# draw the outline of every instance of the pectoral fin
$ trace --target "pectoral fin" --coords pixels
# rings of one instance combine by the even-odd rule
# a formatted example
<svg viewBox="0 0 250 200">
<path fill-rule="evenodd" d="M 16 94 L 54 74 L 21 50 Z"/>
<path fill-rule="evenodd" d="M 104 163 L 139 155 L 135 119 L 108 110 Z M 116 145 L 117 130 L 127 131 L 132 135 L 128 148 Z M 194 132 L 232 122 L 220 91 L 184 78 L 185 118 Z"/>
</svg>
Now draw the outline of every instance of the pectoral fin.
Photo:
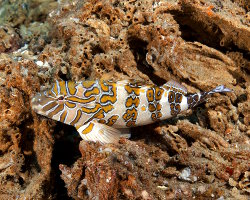
<svg viewBox="0 0 250 200">
<path fill-rule="evenodd" d="M 76 128 L 82 138 L 83 139 L 87 141 L 92 141 L 96 142 L 99 141 L 99 142 L 104 144 L 107 143 L 114 143 L 118 141 L 119 141 L 120 137 L 124 137 L 126 138 L 129 136 L 126 134 L 122 135 L 124 134 L 119 130 L 114 128 L 106 125 L 104 124 L 99 123 L 95 121 L 91 121 L 81 126 L 77 126 Z"/>
</svg>

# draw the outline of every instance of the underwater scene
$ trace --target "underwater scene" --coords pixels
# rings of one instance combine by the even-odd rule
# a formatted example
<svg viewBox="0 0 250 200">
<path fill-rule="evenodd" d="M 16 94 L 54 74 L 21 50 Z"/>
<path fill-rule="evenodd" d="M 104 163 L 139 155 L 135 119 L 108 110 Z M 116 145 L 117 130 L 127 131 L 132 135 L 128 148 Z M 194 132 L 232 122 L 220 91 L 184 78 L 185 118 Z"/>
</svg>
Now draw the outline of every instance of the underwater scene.
<svg viewBox="0 0 250 200">
<path fill-rule="evenodd" d="M 167 200 L 182 199 L 249 200 L 250 194 L 250 1 L 246 0 L 58 0 L 0 0 L 0 199 L 127 200 Z"/>
</svg>

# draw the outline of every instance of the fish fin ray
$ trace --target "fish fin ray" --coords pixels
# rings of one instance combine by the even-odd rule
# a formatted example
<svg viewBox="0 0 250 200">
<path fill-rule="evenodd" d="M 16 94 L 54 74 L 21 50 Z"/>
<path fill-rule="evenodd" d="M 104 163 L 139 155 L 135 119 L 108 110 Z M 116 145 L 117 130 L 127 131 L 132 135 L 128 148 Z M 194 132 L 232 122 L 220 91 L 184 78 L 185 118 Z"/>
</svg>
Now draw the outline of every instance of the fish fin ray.
<svg viewBox="0 0 250 200">
<path fill-rule="evenodd" d="M 183 91 L 184 94 L 188 94 L 186 93 L 188 92 L 186 87 L 176 81 L 172 80 L 169 81 L 163 85 L 165 85 L 171 87 L 173 87 L 182 91 Z"/>
<path fill-rule="evenodd" d="M 76 128 L 82 138 L 83 139 L 87 141 L 99 142 L 103 144 L 110 143 L 114 143 L 119 141 L 120 137 L 124 137 L 127 138 L 127 136 L 125 135 L 123 136 L 122 132 L 119 130 L 112 127 L 108 126 L 104 124 L 99 123 L 95 121 L 92 121 L 77 127 Z"/>
<path fill-rule="evenodd" d="M 121 80 L 116 82 L 118 86 L 119 85 L 125 85 L 132 84 L 142 86 L 142 85 L 146 85 L 146 82 L 142 80 L 132 79 L 124 79 L 126 80 Z"/>
<path fill-rule="evenodd" d="M 232 90 L 228 88 L 227 88 L 223 85 L 219 85 L 221 86 L 218 86 L 207 93 L 210 94 L 217 93 L 228 92 L 232 92 Z"/>
</svg>

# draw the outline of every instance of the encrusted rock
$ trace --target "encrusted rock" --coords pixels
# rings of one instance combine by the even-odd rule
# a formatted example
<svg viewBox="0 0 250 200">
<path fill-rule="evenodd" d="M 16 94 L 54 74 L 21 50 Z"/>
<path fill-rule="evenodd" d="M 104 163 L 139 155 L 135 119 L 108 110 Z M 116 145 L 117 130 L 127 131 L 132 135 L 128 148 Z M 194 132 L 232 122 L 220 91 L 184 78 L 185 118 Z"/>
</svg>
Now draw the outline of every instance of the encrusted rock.
<svg viewBox="0 0 250 200">
<path fill-rule="evenodd" d="M 0 199 L 65 199 L 70 197 L 76 199 L 193 199 L 247 199 L 249 192 L 249 163 L 250 151 L 249 106 L 250 98 L 249 65 L 250 34 L 249 23 L 249 4 L 247 0 L 223 1 L 177 0 L 166 1 L 140 0 L 115 0 L 57 1 L 48 0 L 44 1 L 0 1 L 0 153 Z M 47 119 L 34 113 L 30 106 L 30 99 L 35 92 L 50 87 L 55 80 L 111 79 L 116 80 L 129 78 L 137 79 L 145 82 L 160 85 L 171 79 L 181 82 L 191 93 L 209 89 L 222 84 L 232 89 L 232 93 L 213 95 L 207 102 L 172 119 L 146 126 L 133 128 L 131 140 L 122 139 L 118 144 L 101 145 L 83 141 L 79 144 L 74 128 Z"/>
</svg>

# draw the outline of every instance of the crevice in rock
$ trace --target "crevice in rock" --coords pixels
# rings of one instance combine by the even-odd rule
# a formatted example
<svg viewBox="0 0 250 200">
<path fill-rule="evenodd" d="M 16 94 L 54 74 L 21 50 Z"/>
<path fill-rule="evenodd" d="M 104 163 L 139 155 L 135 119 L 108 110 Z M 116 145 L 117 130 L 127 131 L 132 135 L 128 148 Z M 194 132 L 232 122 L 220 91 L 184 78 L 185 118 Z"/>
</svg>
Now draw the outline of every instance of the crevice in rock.
<svg viewBox="0 0 250 200">
<path fill-rule="evenodd" d="M 204 21 L 195 20 L 195 16 L 189 13 L 193 13 L 191 12 L 182 12 L 174 10 L 172 11 L 170 11 L 170 12 L 175 20 L 179 25 L 181 33 L 181 36 L 185 41 L 194 42 L 196 41 L 208 46 L 216 49 L 224 53 L 228 51 L 235 51 L 243 53 L 243 57 L 247 58 L 248 56 L 248 52 L 244 50 L 237 47 L 232 41 L 228 41 L 224 42 L 223 38 L 225 37 L 219 26 L 212 22 L 207 21 L 205 24 Z"/>
<path fill-rule="evenodd" d="M 69 166 L 73 165 L 79 157 L 81 157 L 79 150 L 79 143 L 81 139 L 80 138 L 76 130 L 73 126 L 66 125 L 58 122 L 54 130 L 55 142 L 52 158 L 51 164 L 52 170 L 52 179 L 54 179 L 54 189 L 53 194 L 57 194 L 56 199 L 61 199 L 69 200 L 73 199 L 68 196 L 64 181 L 60 178 L 61 172 L 59 169 L 59 165 L 62 164 Z"/>
<path fill-rule="evenodd" d="M 67 76 L 67 74 L 63 74 L 61 70 L 58 72 L 58 76 L 64 81 L 68 81 L 69 80 Z"/>
<path fill-rule="evenodd" d="M 128 38 L 128 43 L 133 54 L 135 58 L 135 60 L 137 64 L 137 69 L 148 76 L 156 85 L 163 85 L 166 81 L 160 77 L 155 74 L 154 71 L 155 71 L 154 68 L 147 63 L 146 58 L 147 51 L 146 48 L 148 44 L 148 43 L 138 38 L 133 37 L 129 37 L 131 38 Z"/>
<path fill-rule="evenodd" d="M 92 55 L 97 55 L 98 54 L 105 53 L 99 45 L 95 45 L 97 46 L 93 46 L 92 49 Z"/>
<path fill-rule="evenodd" d="M 211 24 L 209 28 L 211 29 L 210 33 L 207 29 L 208 29 L 207 25 L 203 22 L 202 21 L 194 20 L 194 17 L 189 13 L 177 11 L 173 10 L 175 11 L 170 11 L 170 12 L 175 20 L 179 25 L 181 33 L 181 37 L 186 41 L 194 42 L 197 41 L 201 43 L 217 49 L 223 47 L 220 47 L 220 40 L 223 36 L 223 34 L 219 27 L 215 24 Z"/>
<path fill-rule="evenodd" d="M 37 160 L 37 157 L 35 152 L 33 148 L 34 146 L 34 135 L 35 137 L 34 130 L 29 128 L 28 129 L 30 123 L 23 123 L 18 126 L 18 129 L 19 127 L 21 133 L 22 133 L 20 142 L 20 146 L 23 152 L 27 152 L 24 155 L 25 160 L 21 170 L 23 171 L 21 172 L 30 171 L 31 169 L 31 168 L 35 167 L 38 173 L 41 172 L 41 168 Z"/>
</svg>

